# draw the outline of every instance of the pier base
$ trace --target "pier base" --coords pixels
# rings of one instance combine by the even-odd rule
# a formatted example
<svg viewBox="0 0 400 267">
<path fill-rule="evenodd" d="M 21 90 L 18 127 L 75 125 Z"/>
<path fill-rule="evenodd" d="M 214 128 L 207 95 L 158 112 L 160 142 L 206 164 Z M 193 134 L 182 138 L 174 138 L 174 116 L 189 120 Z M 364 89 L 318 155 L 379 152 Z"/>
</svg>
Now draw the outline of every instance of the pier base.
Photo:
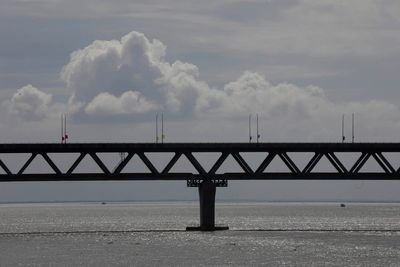
<svg viewBox="0 0 400 267">
<path fill-rule="evenodd" d="M 187 227 L 186 230 L 189 231 L 210 231 L 223 230 L 227 230 L 230 228 L 227 226 L 215 226 L 215 204 L 216 184 L 209 180 L 205 180 L 198 185 L 200 208 L 200 226 L 196 227 Z"/>
</svg>

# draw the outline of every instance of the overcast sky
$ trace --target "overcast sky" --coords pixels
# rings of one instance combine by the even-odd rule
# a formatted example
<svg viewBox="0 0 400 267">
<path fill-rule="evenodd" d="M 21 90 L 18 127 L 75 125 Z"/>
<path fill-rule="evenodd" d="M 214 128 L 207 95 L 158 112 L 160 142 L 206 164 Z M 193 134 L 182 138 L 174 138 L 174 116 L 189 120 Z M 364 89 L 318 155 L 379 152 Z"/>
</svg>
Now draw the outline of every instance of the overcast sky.
<svg viewBox="0 0 400 267">
<path fill-rule="evenodd" d="M 341 140 L 341 115 L 346 114 L 346 137 L 351 138 L 351 114 L 356 113 L 356 142 L 400 142 L 400 120 L 400 2 L 396 0 L 378 0 L 322 1 L 318 0 L 210 1 L 184 1 L 26 0 L 0 0 L 0 142 L 59 142 L 60 115 L 67 112 L 70 142 L 154 142 L 154 120 L 156 112 L 163 112 L 166 120 L 166 142 L 201 141 L 221 141 L 244 142 L 248 140 L 247 119 L 249 114 L 260 114 L 261 142 L 283 141 L 336 142 Z M 300 198 L 344 198 L 397 199 L 400 186 L 395 183 L 383 183 L 378 187 L 373 183 L 326 183 L 304 182 L 288 195 Z M 240 184 L 224 190 L 226 197 L 252 198 L 253 191 L 260 200 L 266 193 L 278 199 L 288 187 L 287 183 L 270 183 L 261 188 L 255 183 L 245 188 Z M 170 194 L 155 193 L 166 198 L 185 198 L 193 193 L 176 193 L 176 185 L 167 184 Z M 67 199 L 70 191 L 60 188 L 73 187 L 78 184 L 49 185 Z M 19 193 L 25 185 L 2 185 L 3 191 Z M 87 195 L 89 187 L 79 184 L 85 188 L 77 198 Z M 93 190 L 92 198 L 99 198 L 99 191 Z M 98 184 L 98 188 L 106 191 L 107 185 Z M 122 188 L 114 183 L 114 193 Z M 7 200 L 12 194 L 4 195 L 0 200 Z M 36 194 L 27 196 L 37 200 L 38 191 Z M 306 190 L 315 185 L 311 194 Z M 38 185 L 26 185 L 32 189 Z"/>
</svg>

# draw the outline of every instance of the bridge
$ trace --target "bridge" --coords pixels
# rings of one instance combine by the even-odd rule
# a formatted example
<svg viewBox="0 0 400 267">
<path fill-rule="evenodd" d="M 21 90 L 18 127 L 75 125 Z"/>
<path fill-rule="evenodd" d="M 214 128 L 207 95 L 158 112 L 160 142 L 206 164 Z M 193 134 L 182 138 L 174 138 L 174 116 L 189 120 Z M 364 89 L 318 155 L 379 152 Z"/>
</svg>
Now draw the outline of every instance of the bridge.
<svg viewBox="0 0 400 267">
<path fill-rule="evenodd" d="M 229 180 L 400 180 L 400 159 L 397 165 L 393 165 L 393 161 L 388 160 L 388 154 L 400 153 L 400 143 L 162 143 L 96 143 L 44 144 L 0 144 L 0 182 L 45 181 L 110 181 L 133 180 L 185 180 L 188 187 L 198 187 L 200 204 L 200 226 L 196 228 L 188 227 L 187 230 L 210 230 L 227 229 L 227 227 L 216 227 L 215 222 L 215 199 L 216 187 L 226 187 Z M 76 157 L 67 168 L 60 168 L 52 158 L 56 156 L 73 153 Z M 13 155 L 26 154 L 26 159 L 20 168 L 13 171 L 9 164 L 14 164 L 13 160 L 7 163 L 4 158 Z M 173 154 L 168 162 L 161 168 L 154 165 L 154 157 L 150 158 L 148 154 L 161 155 L 166 153 Z M 28 170 L 33 161 L 40 157 L 47 166 L 48 171 L 43 172 L 29 172 Z M 134 157 L 142 162 L 148 171 L 130 171 L 125 168 Z M 118 154 L 122 156 L 113 168 L 107 167 L 106 160 L 101 158 L 100 154 Z M 79 171 L 78 167 L 83 164 L 86 157 L 94 161 L 100 171 Z M 221 171 L 221 167 L 229 158 L 233 158 L 240 170 L 235 172 Z M 203 153 L 216 154 L 215 158 L 207 169 L 198 159 L 198 155 Z M 256 153 L 262 156 L 262 161 L 255 167 L 242 155 L 246 153 Z M 173 168 L 181 158 L 185 158 L 193 171 L 177 171 Z M 363 168 L 369 160 L 374 160 L 379 166 L 378 170 L 364 172 Z M 286 168 L 282 171 L 275 171 L 270 168 L 271 163 L 278 158 Z M 326 159 L 332 167 L 329 171 L 316 168 L 322 159 Z M 349 164 L 337 155 L 350 154 L 356 154 L 355 160 Z M 300 167 L 293 159 L 293 154 L 305 158 L 306 162 Z"/>
</svg>

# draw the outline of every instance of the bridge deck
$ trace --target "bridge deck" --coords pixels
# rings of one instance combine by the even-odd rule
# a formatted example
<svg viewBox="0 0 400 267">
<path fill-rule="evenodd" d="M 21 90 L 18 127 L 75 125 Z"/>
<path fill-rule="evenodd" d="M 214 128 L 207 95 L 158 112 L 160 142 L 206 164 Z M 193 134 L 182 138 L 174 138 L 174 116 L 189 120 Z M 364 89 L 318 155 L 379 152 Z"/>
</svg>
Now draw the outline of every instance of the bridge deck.
<svg viewBox="0 0 400 267">
<path fill-rule="evenodd" d="M 0 153 L 25 153 L 28 151 L 36 153 L 40 153 L 44 152 L 51 153 L 66 153 L 87 151 L 100 152 L 144 151 L 149 152 L 215 152 L 228 151 L 251 152 L 314 152 L 323 151 L 346 152 L 373 152 L 377 151 L 382 152 L 400 152 L 400 143 L 162 143 L 93 143 L 70 143 L 66 144 L 54 143 L 12 143 L 4 144 L 0 144 Z"/>
</svg>

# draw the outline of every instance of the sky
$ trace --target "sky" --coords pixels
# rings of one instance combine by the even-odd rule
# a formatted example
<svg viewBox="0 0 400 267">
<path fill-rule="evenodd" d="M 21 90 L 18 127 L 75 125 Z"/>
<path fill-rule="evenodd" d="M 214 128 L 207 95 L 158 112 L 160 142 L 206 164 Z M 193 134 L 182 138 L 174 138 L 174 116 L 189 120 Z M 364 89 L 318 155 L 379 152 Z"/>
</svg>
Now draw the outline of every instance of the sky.
<svg viewBox="0 0 400 267">
<path fill-rule="evenodd" d="M 345 136 L 351 140 L 351 115 L 355 113 L 355 138 L 357 142 L 400 142 L 400 76 L 400 2 L 395 0 L 372 0 L 326 1 L 308 0 L 196 1 L 58 0 L 0 0 L 0 143 L 39 142 L 60 142 L 60 115 L 67 114 L 69 142 L 154 142 L 155 113 L 164 113 L 166 142 L 248 142 L 248 117 L 259 114 L 261 142 L 341 142 L 341 117 L 345 114 Z M 185 188 L 185 183 L 89 183 L 1 184 L 0 201 L 16 200 L 127 199 L 131 198 L 168 199 L 189 199 L 195 197 L 195 191 Z M 228 189 L 221 189 L 220 198 L 257 199 L 344 199 L 399 200 L 400 183 L 392 182 L 232 182 Z"/>
</svg>

